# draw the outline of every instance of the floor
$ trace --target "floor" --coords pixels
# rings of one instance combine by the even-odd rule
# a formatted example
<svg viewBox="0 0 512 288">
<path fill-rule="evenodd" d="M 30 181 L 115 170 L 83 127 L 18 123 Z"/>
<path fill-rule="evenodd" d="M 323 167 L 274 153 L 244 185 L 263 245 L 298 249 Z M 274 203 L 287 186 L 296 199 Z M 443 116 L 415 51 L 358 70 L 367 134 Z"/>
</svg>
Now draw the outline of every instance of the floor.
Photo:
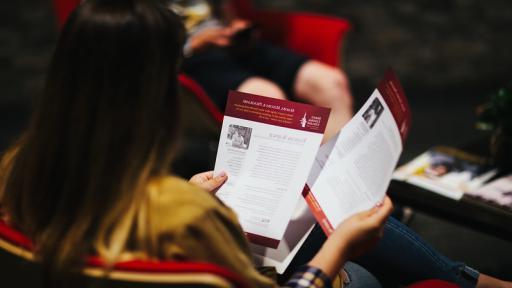
<svg viewBox="0 0 512 288">
<path fill-rule="evenodd" d="M 353 30 L 348 38 L 344 53 L 344 66 L 351 80 L 354 94 L 359 105 L 368 97 L 384 70 L 389 66 L 394 67 L 402 81 L 413 111 L 413 127 L 402 157 L 402 163 L 436 144 L 459 145 L 486 135 L 474 129 L 476 106 L 484 102 L 489 94 L 511 79 L 512 63 L 512 40 L 510 33 L 512 26 L 512 4 L 507 0 L 476 1 L 472 0 L 428 1 L 384 1 L 284 0 L 278 1 L 260 0 L 255 2 L 261 7 L 288 10 L 304 10 L 348 18 L 353 24 Z M 0 137 L 0 149 L 7 147 L 25 126 L 31 107 L 32 100 L 41 90 L 46 68 L 57 37 L 49 1 L 26 0 L 22 1 L 0 1 Z M 421 213 L 416 213 L 409 225 L 434 246 L 452 258 L 467 262 L 484 272 L 512 280 L 512 243 L 476 232 Z"/>
</svg>

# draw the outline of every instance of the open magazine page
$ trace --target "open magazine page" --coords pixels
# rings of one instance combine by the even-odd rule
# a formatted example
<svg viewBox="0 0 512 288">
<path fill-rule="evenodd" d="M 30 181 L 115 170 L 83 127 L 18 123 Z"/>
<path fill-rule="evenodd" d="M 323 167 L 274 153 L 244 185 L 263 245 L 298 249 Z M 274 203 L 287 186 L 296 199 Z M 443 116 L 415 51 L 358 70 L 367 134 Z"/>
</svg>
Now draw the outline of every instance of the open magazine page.
<svg viewBox="0 0 512 288">
<path fill-rule="evenodd" d="M 475 191 L 494 176 L 498 172 L 485 157 L 480 156 L 468 153 L 464 151 L 450 147 L 439 146 L 431 149 L 420 155 L 410 162 L 398 168 L 392 177 L 397 180 L 405 181 L 433 192 L 453 199 L 458 200 L 467 192 Z"/>
<path fill-rule="evenodd" d="M 298 202 L 288 226 L 285 232 L 282 240 L 277 248 L 271 248 L 255 244 L 250 244 L 250 248 L 254 257 L 255 264 L 259 266 L 271 266 L 275 267 L 277 272 L 283 274 L 309 235 L 316 223 L 315 218 L 308 208 L 306 201 L 302 198 Z M 336 142 L 338 134 L 321 146 L 318 152 L 308 177 L 307 185 L 311 186 L 315 183 L 329 156 Z"/>
<path fill-rule="evenodd" d="M 392 72 L 388 71 L 378 87 L 359 111 L 341 131 L 325 166 L 320 173 L 317 180 L 312 186 L 306 187 L 303 193 L 313 214 L 328 236 L 343 220 L 356 213 L 371 208 L 383 199 L 387 190 L 392 174 L 402 150 L 402 146 L 409 130 L 411 118 L 408 105 L 400 84 Z"/>
<path fill-rule="evenodd" d="M 330 109 L 232 91 L 229 95 L 220 138 L 214 174 L 226 171 L 229 177 L 227 181 L 219 190 L 216 195 L 236 212 L 243 228 L 251 242 L 273 248 L 277 247 L 293 214 L 321 142 L 328 118 Z"/>
<path fill-rule="evenodd" d="M 512 210 L 512 174 L 497 179 L 479 188 L 472 191 L 468 191 L 466 195 L 476 198 L 494 205 L 496 205 L 509 210 Z"/>
</svg>

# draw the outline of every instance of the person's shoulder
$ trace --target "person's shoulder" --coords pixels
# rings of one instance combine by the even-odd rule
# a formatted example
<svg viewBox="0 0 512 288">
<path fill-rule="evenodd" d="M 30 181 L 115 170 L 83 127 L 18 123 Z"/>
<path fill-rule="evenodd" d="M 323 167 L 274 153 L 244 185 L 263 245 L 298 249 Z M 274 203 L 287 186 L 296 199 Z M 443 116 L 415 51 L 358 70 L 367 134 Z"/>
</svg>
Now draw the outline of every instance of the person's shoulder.
<svg viewBox="0 0 512 288">
<path fill-rule="evenodd" d="M 227 209 L 216 197 L 203 189 L 181 178 L 169 176 L 156 179 L 150 182 L 147 189 L 150 208 L 157 213 L 171 213 L 175 215 L 181 211 L 184 211 L 190 217 L 202 215 L 209 211 Z"/>
<path fill-rule="evenodd" d="M 154 179 L 148 184 L 148 192 L 152 200 L 162 201 L 167 200 L 167 201 L 171 200 L 181 202 L 202 202 L 206 201 L 208 202 L 213 201 L 213 196 L 203 189 L 181 178 L 173 176 L 167 176 Z"/>
<path fill-rule="evenodd" d="M 148 219 L 152 223 L 154 231 L 166 231 L 166 233 L 182 231 L 189 229 L 191 227 L 200 227 L 205 224 L 205 220 L 212 221 L 216 219 L 224 219 L 221 221 L 230 221 L 234 223 L 238 223 L 236 214 L 213 195 L 201 188 L 192 184 L 185 180 L 175 177 L 165 177 L 151 181 L 148 186 L 148 194 L 147 201 L 145 206 Z"/>
</svg>

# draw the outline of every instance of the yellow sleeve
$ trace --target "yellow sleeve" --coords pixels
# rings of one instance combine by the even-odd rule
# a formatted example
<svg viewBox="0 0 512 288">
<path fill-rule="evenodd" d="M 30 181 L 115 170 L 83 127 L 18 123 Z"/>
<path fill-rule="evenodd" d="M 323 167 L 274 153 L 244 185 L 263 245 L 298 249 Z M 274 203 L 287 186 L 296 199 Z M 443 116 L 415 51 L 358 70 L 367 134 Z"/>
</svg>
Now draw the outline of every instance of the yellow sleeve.
<svg viewBox="0 0 512 288">
<path fill-rule="evenodd" d="M 160 256 L 168 259 L 211 262 L 225 267 L 246 279 L 256 287 L 276 287 L 275 282 L 259 273 L 253 265 L 247 241 L 234 212 L 208 193 L 188 184 L 179 186 L 174 183 L 172 191 L 165 191 L 159 194 L 158 204 L 152 206 L 151 212 L 155 212 L 160 215 L 153 215 L 153 217 L 162 217 L 156 224 L 153 220 L 152 226 L 157 226 L 157 244 Z"/>
</svg>

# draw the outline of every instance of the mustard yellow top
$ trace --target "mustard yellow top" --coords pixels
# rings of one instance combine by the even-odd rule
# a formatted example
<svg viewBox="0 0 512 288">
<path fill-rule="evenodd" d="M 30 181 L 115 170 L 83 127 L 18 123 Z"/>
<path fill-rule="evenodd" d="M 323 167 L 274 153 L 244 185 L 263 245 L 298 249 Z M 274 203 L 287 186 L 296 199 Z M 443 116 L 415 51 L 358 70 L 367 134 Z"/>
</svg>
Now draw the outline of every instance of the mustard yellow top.
<svg viewBox="0 0 512 288">
<path fill-rule="evenodd" d="M 174 177 L 167 177 L 151 182 L 148 186 L 147 198 L 141 205 L 136 217 L 139 223 L 142 218 L 145 225 L 135 225 L 139 227 L 146 226 L 142 231 L 132 231 L 136 234 L 143 233 L 142 237 L 147 239 L 156 250 L 156 254 L 159 259 L 199 261 L 204 261 L 218 264 L 227 268 L 246 279 L 256 287 L 277 287 L 276 283 L 258 272 L 252 263 L 250 251 L 244 234 L 233 211 L 208 192 L 184 180 Z M 138 247 L 128 247 L 128 249 L 137 254 Z"/>
</svg>

